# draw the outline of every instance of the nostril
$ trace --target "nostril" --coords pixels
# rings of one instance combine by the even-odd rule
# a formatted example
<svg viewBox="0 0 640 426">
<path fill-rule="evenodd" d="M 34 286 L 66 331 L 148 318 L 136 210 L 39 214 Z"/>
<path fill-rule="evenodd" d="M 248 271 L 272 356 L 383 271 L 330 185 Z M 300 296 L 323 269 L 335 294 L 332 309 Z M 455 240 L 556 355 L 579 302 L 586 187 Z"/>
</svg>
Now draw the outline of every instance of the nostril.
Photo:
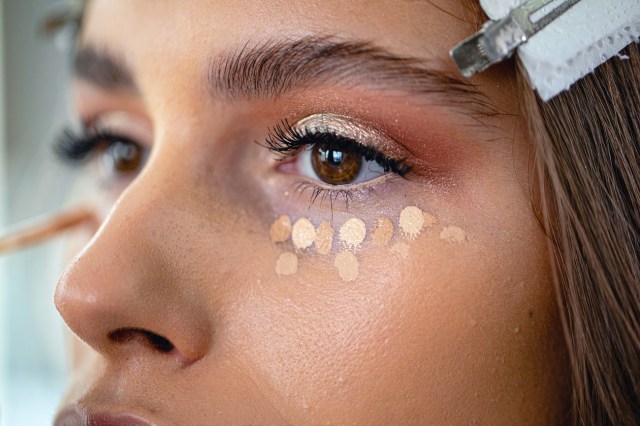
<svg viewBox="0 0 640 426">
<path fill-rule="evenodd" d="M 110 332 L 108 336 L 110 340 L 119 343 L 125 343 L 137 340 L 146 345 L 150 346 L 157 351 L 162 353 L 166 353 L 170 352 L 174 349 L 174 345 L 169 340 L 164 337 L 150 331 L 142 329 L 127 328 L 123 329 L 120 329 Z"/>
</svg>

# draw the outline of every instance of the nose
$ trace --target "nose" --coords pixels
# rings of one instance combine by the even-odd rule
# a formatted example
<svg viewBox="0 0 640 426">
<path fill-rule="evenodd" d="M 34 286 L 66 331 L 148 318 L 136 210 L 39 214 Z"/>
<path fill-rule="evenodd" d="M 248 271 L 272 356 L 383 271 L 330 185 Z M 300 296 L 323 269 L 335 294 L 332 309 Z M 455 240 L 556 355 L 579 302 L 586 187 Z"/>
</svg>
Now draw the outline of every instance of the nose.
<svg viewBox="0 0 640 426">
<path fill-rule="evenodd" d="M 213 337 L 212 312 L 199 280 L 190 273 L 184 263 L 189 257 L 189 235 L 179 235 L 180 230 L 188 230 L 190 226 L 184 226 L 185 216 L 180 201 L 173 198 L 171 190 L 159 190 L 157 184 L 152 183 L 153 177 L 149 177 L 144 181 L 136 182 L 120 199 L 90 244 L 68 267 L 58 282 L 55 294 L 56 307 L 71 330 L 81 339 L 107 357 L 126 357 L 130 359 L 155 355 L 173 355 L 183 365 L 194 363 L 206 355 L 210 349 Z"/>
</svg>

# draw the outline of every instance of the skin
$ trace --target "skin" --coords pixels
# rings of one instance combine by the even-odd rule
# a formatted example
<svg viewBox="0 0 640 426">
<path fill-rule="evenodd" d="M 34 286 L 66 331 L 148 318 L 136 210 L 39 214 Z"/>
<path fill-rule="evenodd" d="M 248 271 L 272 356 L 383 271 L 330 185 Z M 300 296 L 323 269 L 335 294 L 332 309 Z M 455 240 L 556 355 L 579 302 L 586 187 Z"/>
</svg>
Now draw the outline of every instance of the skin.
<svg viewBox="0 0 640 426">
<path fill-rule="evenodd" d="M 134 176 L 113 179 L 92 191 L 103 225 L 61 276 L 55 298 L 58 309 L 73 333 L 74 372 L 65 402 L 90 412 L 131 413 L 160 424 L 558 424 L 566 418 L 568 396 L 566 363 L 545 239 L 534 216 L 531 199 L 530 148 L 518 109 L 512 70 L 502 67 L 471 79 L 502 114 L 477 120 L 466 109 L 371 87 L 321 83 L 275 97 L 234 101 L 210 98 L 203 88 L 210 57 L 252 41 L 315 34 L 370 41 L 397 54 L 426 58 L 439 69 L 454 73 L 447 50 L 476 30 L 473 17 L 458 1 L 326 1 L 321 3 L 301 1 L 212 1 L 91 0 L 79 44 L 101 46 L 123 58 L 134 75 L 137 94 L 111 92 L 78 78 L 74 83 L 74 102 L 79 117 L 118 122 L 112 126 L 152 150 L 144 169 Z M 349 204 L 311 202 L 310 193 L 297 194 L 292 184 L 300 180 L 295 171 L 285 170 L 259 142 L 284 118 L 294 121 L 321 112 L 335 113 L 379 127 L 418 164 L 434 165 L 430 172 L 370 182 L 376 191 L 357 191 Z M 283 277 L 274 272 L 277 257 L 291 246 L 272 244 L 268 233 L 271 222 L 282 214 L 309 218 L 316 226 L 328 219 L 336 230 L 351 217 L 363 219 L 370 233 L 358 253 L 360 276 L 352 283 L 341 281 L 333 266 L 337 245 L 329 256 L 301 252 L 297 274 Z M 397 234 L 392 241 L 411 245 L 405 260 L 371 244 L 371 232 L 379 216 L 397 219 L 404 206 L 416 205 L 438 218 L 438 225 L 410 243 Z M 458 226 L 466 232 L 468 241 L 456 245 L 437 238 L 443 226 Z M 148 331 L 165 338 L 175 347 L 164 353 L 151 344 Z"/>
</svg>

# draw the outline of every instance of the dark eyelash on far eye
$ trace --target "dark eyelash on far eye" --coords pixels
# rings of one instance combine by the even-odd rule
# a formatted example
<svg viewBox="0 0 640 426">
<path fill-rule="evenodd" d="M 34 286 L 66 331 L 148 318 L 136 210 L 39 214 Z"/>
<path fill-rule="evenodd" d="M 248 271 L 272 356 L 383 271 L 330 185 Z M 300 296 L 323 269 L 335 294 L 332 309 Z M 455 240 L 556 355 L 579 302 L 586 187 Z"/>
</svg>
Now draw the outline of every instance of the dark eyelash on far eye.
<svg viewBox="0 0 640 426">
<path fill-rule="evenodd" d="M 82 164 L 91 158 L 92 155 L 99 149 L 107 147 L 116 140 L 133 143 L 121 137 L 104 130 L 96 130 L 88 129 L 78 132 L 66 127 L 56 139 L 54 145 L 54 151 L 59 158 L 66 162 Z"/>
<path fill-rule="evenodd" d="M 412 169 L 402 160 L 393 159 L 386 156 L 382 153 L 370 147 L 364 145 L 353 139 L 336 133 L 326 132 L 312 132 L 305 128 L 300 129 L 291 126 L 287 120 L 284 120 L 269 131 L 265 144 L 267 148 L 279 156 L 278 160 L 283 160 L 295 156 L 303 149 L 309 149 L 318 144 L 324 144 L 350 152 L 361 155 L 368 161 L 375 161 L 387 172 L 391 172 L 403 177 Z"/>
</svg>

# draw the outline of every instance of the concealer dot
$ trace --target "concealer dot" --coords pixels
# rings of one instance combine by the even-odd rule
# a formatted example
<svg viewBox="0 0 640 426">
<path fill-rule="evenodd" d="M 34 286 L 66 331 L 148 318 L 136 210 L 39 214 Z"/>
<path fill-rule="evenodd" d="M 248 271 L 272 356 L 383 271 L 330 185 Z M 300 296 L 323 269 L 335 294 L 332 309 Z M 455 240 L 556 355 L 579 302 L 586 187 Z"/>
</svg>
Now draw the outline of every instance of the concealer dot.
<svg viewBox="0 0 640 426">
<path fill-rule="evenodd" d="M 379 247 L 386 246 L 391 240 L 393 236 L 394 231 L 394 227 L 392 222 L 389 218 L 383 217 L 379 217 L 376 222 L 376 227 L 373 233 L 372 237 L 372 241 L 374 245 Z"/>
<path fill-rule="evenodd" d="M 337 269 L 340 276 L 344 281 L 348 282 L 352 281 L 356 279 L 359 273 L 359 264 L 355 254 L 349 251 L 344 251 L 337 254 L 335 260 L 334 265 Z"/>
<path fill-rule="evenodd" d="M 291 218 L 285 215 L 280 217 L 274 221 L 270 228 L 269 234 L 271 239 L 273 243 L 280 242 L 284 242 L 288 240 L 291 235 L 292 227 Z"/>
<path fill-rule="evenodd" d="M 280 255 L 276 263 L 276 272 L 277 274 L 286 276 L 295 274 L 297 272 L 298 264 L 298 257 L 293 253 L 289 252 L 285 252 Z"/>
<path fill-rule="evenodd" d="M 301 250 L 309 248 L 314 242 L 316 237 L 316 233 L 314 225 L 307 219 L 303 218 L 296 221 L 292 229 L 292 239 L 295 249 Z"/>
<path fill-rule="evenodd" d="M 320 224 L 316 231 L 315 245 L 318 253 L 322 255 L 329 254 L 332 248 L 334 235 L 334 231 L 329 222 L 325 221 Z"/>
<path fill-rule="evenodd" d="M 450 243 L 462 243 L 467 239 L 465 231 L 460 228 L 456 226 L 450 226 L 443 229 L 440 234 L 440 239 L 446 241 Z"/>
<path fill-rule="evenodd" d="M 340 229 L 339 238 L 345 245 L 348 249 L 355 251 L 360 245 L 364 241 L 366 234 L 366 226 L 364 222 L 360 219 L 356 218 L 352 218 L 345 222 Z"/>
<path fill-rule="evenodd" d="M 409 248 L 410 248 L 408 244 L 401 242 L 394 244 L 391 248 L 391 252 L 400 256 L 403 258 L 407 258 L 409 254 Z"/>
<path fill-rule="evenodd" d="M 403 233 L 408 239 L 413 240 L 420 234 L 425 223 L 425 216 L 422 210 L 414 206 L 408 206 L 400 214 L 399 226 Z"/>
<path fill-rule="evenodd" d="M 424 223 L 423 227 L 426 228 L 431 228 L 437 225 L 438 221 L 436 217 L 426 212 L 423 212 L 424 218 Z"/>
</svg>

